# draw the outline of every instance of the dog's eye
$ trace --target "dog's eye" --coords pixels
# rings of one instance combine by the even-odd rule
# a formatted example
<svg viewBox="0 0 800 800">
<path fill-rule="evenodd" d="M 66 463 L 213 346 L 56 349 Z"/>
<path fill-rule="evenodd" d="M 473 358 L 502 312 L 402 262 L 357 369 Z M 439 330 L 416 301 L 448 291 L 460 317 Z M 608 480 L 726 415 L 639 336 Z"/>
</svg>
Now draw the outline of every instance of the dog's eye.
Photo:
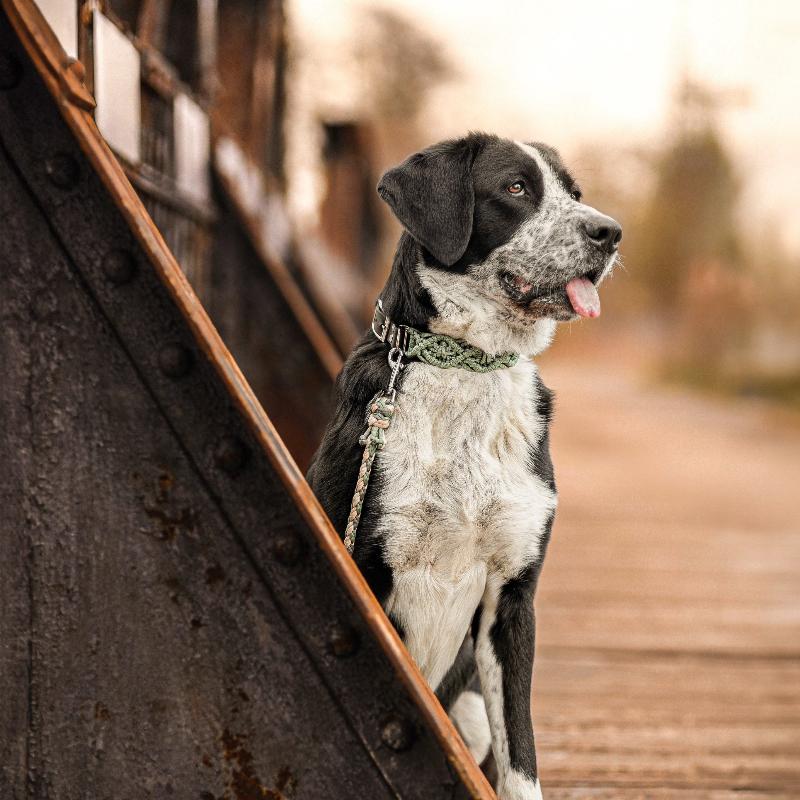
<svg viewBox="0 0 800 800">
<path fill-rule="evenodd" d="M 574 188 L 570 193 L 570 197 L 577 202 L 580 202 L 582 198 L 582 193 L 580 189 Z"/>
<path fill-rule="evenodd" d="M 507 187 L 508 193 L 517 196 L 521 195 L 525 193 L 525 188 L 524 184 L 520 181 L 516 181 Z"/>
</svg>

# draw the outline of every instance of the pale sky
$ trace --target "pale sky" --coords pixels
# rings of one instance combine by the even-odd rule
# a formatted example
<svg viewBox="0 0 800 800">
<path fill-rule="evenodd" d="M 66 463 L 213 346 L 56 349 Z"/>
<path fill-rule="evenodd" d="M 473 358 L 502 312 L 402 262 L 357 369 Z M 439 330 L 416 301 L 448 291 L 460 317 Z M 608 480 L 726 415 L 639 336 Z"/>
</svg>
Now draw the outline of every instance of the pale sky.
<svg viewBox="0 0 800 800">
<path fill-rule="evenodd" d="M 800 184 L 800 0 L 676 0 L 669 2 L 623 0 L 517 1 L 429 0 L 289 0 L 290 16 L 306 47 L 313 48 L 316 65 L 325 64 L 328 52 L 333 63 L 337 49 L 350 47 L 359 34 L 359 11 L 380 6 L 405 14 L 438 39 L 460 73 L 460 78 L 436 90 L 423 117 L 432 140 L 478 128 L 513 137 L 548 141 L 568 155 L 586 144 L 612 147 L 658 143 L 668 122 L 671 93 L 685 64 L 693 77 L 731 94 L 732 101 L 722 116 L 724 133 L 748 185 L 744 207 L 760 221 L 772 218 L 779 224 L 788 244 L 800 251 L 800 226 L 794 222 Z M 319 89 L 329 107 L 358 104 L 346 79 L 320 76 Z"/>
</svg>

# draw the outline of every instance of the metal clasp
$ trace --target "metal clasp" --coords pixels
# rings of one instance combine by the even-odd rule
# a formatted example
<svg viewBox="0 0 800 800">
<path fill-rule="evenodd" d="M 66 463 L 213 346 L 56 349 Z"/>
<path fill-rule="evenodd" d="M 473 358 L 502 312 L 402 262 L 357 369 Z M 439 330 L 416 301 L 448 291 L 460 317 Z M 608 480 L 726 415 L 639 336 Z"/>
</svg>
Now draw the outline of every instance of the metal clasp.
<svg viewBox="0 0 800 800">
<path fill-rule="evenodd" d="M 393 322 L 384 311 L 381 298 L 379 298 L 376 303 L 371 326 L 373 334 L 382 342 L 387 342 L 394 349 L 400 350 L 403 354 L 407 351 L 410 339 L 410 335 L 407 327 L 403 325 L 398 325 Z"/>
<path fill-rule="evenodd" d="M 403 352 L 398 348 L 393 347 L 389 352 L 387 360 L 391 370 L 389 383 L 387 389 L 384 394 L 394 403 L 396 396 L 395 383 L 399 373 L 403 366 Z"/>
</svg>

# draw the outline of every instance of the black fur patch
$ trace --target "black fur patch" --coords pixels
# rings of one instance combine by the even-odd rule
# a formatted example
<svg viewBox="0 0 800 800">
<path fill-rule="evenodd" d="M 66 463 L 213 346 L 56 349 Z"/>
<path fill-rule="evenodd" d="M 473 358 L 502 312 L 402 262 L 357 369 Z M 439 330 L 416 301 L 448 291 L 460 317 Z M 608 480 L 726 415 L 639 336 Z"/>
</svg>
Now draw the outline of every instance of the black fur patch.
<svg viewBox="0 0 800 800">
<path fill-rule="evenodd" d="M 393 586 L 393 578 L 392 571 L 386 560 L 383 549 L 383 540 L 374 534 L 381 514 L 380 498 L 382 494 L 383 481 L 378 462 L 376 461 L 365 497 L 361 520 L 356 538 L 353 557 L 378 601 L 383 605 L 388 598 Z M 392 618 L 392 622 L 401 637 L 404 638 L 405 632 L 398 624 L 396 619 Z"/>
<path fill-rule="evenodd" d="M 539 570 L 537 566 L 531 565 L 514 578 L 506 583 L 501 592 L 494 622 L 489 633 L 491 642 L 502 671 L 504 714 L 511 766 L 532 779 L 536 779 L 537 771 L 530 705 L 532 671 L 535 645 L 535 621 L 533 605 L 533 597 Z"/>
<path fill-rule="evenodd" d="M 543 175 L 534 160 L 513 142 L 492 138 L 476 158 L 472 172 L 475 202 L 472 236 L 463 257 L 454 267 L 463 272 L 470 264 L 482 261 L 497 247 L 505 242 L 516 232 L 517 228 L 535 212 L 543 197 L 544 185 Z M 518 181 L 524 183 L 525 193 L 522 197 L 513 196 L 507 191 L 508 187 Z"/>
<path fill-rule="evenodd" d="M 552 529 L 555 517 L 555 511 L 551 511 L 544 523 L 539 542 L 539 555 L 537 561 L 537 563 L 541 569 L 546 553 L 547 548 L 552 534 Z M 537 571 L 537 583 L 539 574 Z"/>
<path fill-rule="evenodd" d="M 385 173 L 378 184 L 377 191 L 410 233 L 440 264 L 451 265 L 461 258 L 471 237 L 474 201 L 473 181 L 470 176 L 475 156 L 486 144 L 486 136 L 472 135 L 461 139 L 444 141 L 415 154 Z"/>
<path fill-rule="evenodd" d="M 366 409 L 373 396 L 388 384 L 390 369 L 387 362 L 387 346 L 376 339 L 370 331 L 365 334 L 353 350 L 336 381 L 335 392 L 336 410 L 307 473 L 308 482 L 339 534 L 343 539 L 363 450 L 358 441 L 366 426 Z M 384 308 L 391 317 L 422 330 L 427 330 L 429 321 L 435 312 L 428 293 L 420 284 L 415 267 L 421 256 L 419 244 L 405 232 L 398 245 L 391 275 L 382 293 Z M 365 499 L 353 555 L 356 562 L 378 600 L 383 603 L 391 592 L 393 578 L 382 549 L 382 543 L 373 535 L 380 515 L 381 476 L 379 462 L 376 463 Z M 403 372 L 398 377 L 398 388 L 402 389 Z"/>
<path fill-rule="evenodd" d="M 536 411 L 544 420 L 548 425 L 552 420 L 553 411 L 554 405 L 554 394 L 543 382 L 537 373 L 535 383 L 537 396 Z"/>
<path fill-rule="evenodd" d="M 462 643 L 456 658 L 437 688 L 436 693 L 437 697 L 444 708 L 449 710 L 464 690 L 470 687 L 476 675 L 476 667 L 472 637 L 468 634 Z"/>
<path fill-rule="evenodd" d="M 478 634 L 480 629 L 480 625 L 483 609 L 483 605 L 479 604 L 475 611 L 472 619 L 470 628 L 473 642 L 477 640 Z"/>
<path fill-rule="evenodd" d="M 536 386 L 537 398 L 536 407 L 537 413 L 544 419 L 544 432 L 538 441 L 530 446 L 529 453 L 529 468 L 533 474 L 540 478 L 551 491 L 556 492 L 556 486 L 553 465 L 550 454 L 549 446 L 550 442 L 549 425 L 552 419 L 553 403 L 553 394 L 544 384 L 537 374 L 536 379 Z"/>
</svg>

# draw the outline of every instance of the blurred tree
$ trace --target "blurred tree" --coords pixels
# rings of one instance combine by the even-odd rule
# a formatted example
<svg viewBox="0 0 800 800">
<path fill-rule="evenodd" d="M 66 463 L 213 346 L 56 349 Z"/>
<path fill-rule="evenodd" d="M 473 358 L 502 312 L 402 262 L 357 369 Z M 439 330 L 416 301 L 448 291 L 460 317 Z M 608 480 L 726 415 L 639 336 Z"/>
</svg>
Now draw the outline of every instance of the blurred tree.
<svg viewBox="0 0 800 800">
<path fill-rule="evenodd" d="M 657 298 L 658 305 L 666 314 L 674 311 L 682 297 L 691 273 L 697 265 L 710 262 L 721 263 L 732 269 L 739 267 L 741 248 L 736 214 L 741 186 L 733 162 L 720 137 L 715 113 L 720 103 L 716 96 L 696 84 L 686 82 L 677 95 L 674 132 L 655 158 L 653 190 L 639 221 L 640 233 L 637 272 Z"/>
<path fill-rule="evenodd" d="M 800 255 L 781 240 L 780 226 L 762 222 L 743 225 L 739 206 L 743 183 L 722 136 L 721 110 L 749 101 L 741 91 L 712 90 L 685 79 L 677 93 L 663 145 L 655 151 L 635 148 L 613 154 L 604 148 L 587 148 L 581 153 L 579 176 L 589 202 L 619 218 L 625 227 L 623 247 L 628 280 L 614 287 L 607 300 L 615 304 L 613 320 L 625 311 L 640 330 L 655 335 L 648 340 L 649 354 L 668 378 L 722 391 L 764 395 L 800 406 Z"/>
<path fill-rule="evenodd" d="M 404 16 L 385 8 L 374 8 L 365 15 L 363 22 L 364 29 L 359 38 L 355 54 L 368 80 L 371 91 L 375 117 L 389 121 L 405 121 L 408 125 L 413 123 L 432 88 L 456 76 L 456 72 L 442 44 Z"/>
</svg>

